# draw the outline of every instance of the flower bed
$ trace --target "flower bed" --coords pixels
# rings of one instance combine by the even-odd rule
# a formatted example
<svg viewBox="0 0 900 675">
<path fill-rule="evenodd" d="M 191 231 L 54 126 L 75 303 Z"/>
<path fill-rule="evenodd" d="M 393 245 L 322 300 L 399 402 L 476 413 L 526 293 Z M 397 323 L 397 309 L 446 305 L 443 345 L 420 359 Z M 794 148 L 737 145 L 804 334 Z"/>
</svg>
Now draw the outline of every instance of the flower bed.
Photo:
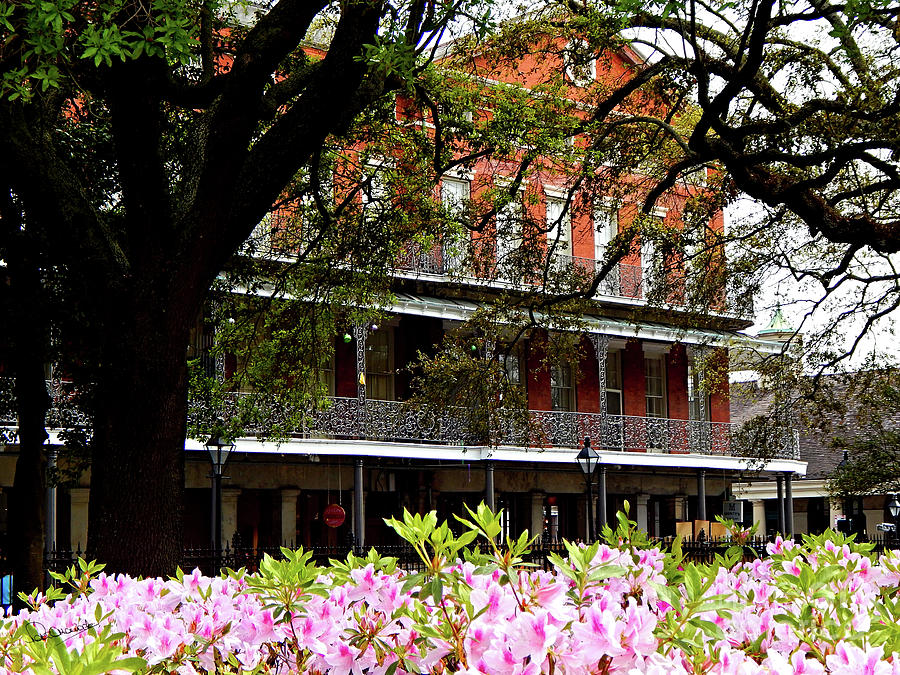
<svg viewBox="0 0 900 675">
<path fill-rule="evenodd" d="M 57 591 L 31 598 L 32 609 L 7 617 L 0 628 L 0 672 L 71 673 L 133 672 L 382 674 L 425 673 L 512 675 L 595 673 L 767 673 L 900 674 L 900 554 L 893 552 L 873 561 L 864 547 L 833 533 L 807 539 L 803 546 L 776 539 L 765 559 L 749 559 L 739 545 L 709 566 L 684 562 L 677 545 L 668 553 L 650 547 L 622 513 L 618 529 L 605 534 L 616 545 L 568 546 L 568 558 L 554 557 L 554 571 L 546 572 L 521 565 L 527 537 L 496 547 L 499 519 L 483 507 L 464 521 L 466 529 L 459 537 L 432 515 L 389 522 L 422 556 L 428 571 L 410 576 L 374 552 L 317 568 L 303 552 L 287 552 L 284 560 L 265 559 L 258 574 L 234 573 L 214 579 L 195 571 L 168 580 L 107 576 L 98 565 L 85 563 L 58 579 L 73 588 L 69 596 Z"/>
</svg>

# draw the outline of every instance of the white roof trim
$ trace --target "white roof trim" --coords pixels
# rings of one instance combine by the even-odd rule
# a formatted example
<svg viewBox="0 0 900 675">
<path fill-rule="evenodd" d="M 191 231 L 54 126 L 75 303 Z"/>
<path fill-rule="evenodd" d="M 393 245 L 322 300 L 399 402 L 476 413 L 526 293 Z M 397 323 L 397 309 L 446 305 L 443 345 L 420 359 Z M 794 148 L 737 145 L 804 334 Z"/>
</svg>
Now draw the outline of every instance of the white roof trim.
<svg viewBox="0 0 900 675">
<path fill-rule="evenodd" d="M 359 440 L 307 439 L 292 439 L 282 443 L 261 442 L 253 438 L 241 438 L 236 441 L 234 451 L 255 454 L 353 456 L 458 461 L 480 461 L 484 460 L 573 465 L 577 448 L 530 448 L 507 446 L 492 448 L 485 446 L 460 446 Z M 679 469 L 748 470 L 748 462 L 745 458 L 699 454 L 676 454 L 612 451 L 600 451 L 600 463 L 610 466 L 649 467 Z M 791 471 L 798 475 L 805 475 L 806 463 L 792 460 L 773 460 L 766 465 L 766 471 Z M 207 452 L 201 441 L 187 439 L 184 450 L 194 452 Z"/>
<path fill-rule="evenodd" d="M 765 355 L 782 353 L 785 345 L 779 341 L 749 336 L 735 332 L 695 329 L 677 329 L 660 324 L 636 322 L 587 315 L 583 317 L 587 332 L 623 339 L 635 338 L 665 342 L 679 342 L 690 345 L 701 345 L 743 350 Z M 396 293 L 393 302 L 382 308 L 388 312 L 462 321 L 467 320 L 482 305 L 468 300 L 438 298 L 402 293 Z M 271 287 L 255 290 L 257 296 L 268 297 L 273 295 Z M 246 292 L 247 288 L 237 288 L 236 292 Z"/>
</svg>

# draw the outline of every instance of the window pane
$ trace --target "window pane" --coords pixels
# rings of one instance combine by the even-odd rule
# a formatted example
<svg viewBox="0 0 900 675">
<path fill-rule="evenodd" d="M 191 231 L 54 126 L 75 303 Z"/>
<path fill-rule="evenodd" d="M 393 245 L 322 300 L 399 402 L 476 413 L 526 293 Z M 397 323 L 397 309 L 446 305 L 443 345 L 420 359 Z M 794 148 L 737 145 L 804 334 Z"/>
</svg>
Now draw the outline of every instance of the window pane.
<svg viewBox="0 0 900 675">
<path fill-rule="evenodd" d="M 461 208 L 465 201 L 469 200 L 469 182 L 455 179 L 443 178 L 441 185 L 441 200 L 444 205 L 453 208 Z"/>
<path fill-rule="evenodd" d="M 509 382 L 512 384 L 520 384 L 521 382 L 520 367 L 518 355 L 514 354 L 499 354 L 499 360 L 505 372 Z"/>
<path fill-rule="evenodd" d="M 598 208 L 595 212 L 594 218 L 595 226 L 595 259 L 602 260 L 604 256 L 606 247 L 614 238 L 617 233 L 617 214 L 615 210 L 611 208 Z"/>
<path fill-rule="evenodd" d="M 662 358 L 656 357 L 652 358 L 645 358 L 646 405 L 646 415 L 649 417 L 666 417 L 664 369 Z"/>
<path fill-rule="evenodd" d="M 393 346 L 392 331 L 388 329 L 382 329 L 371 333 L 367 336 L 366 347 L 366 391 L 368 399 L 394 400 Z"/>
<path fill-rule="evenodd" d="M 498 279 L 510 281 L 519 276 L 515 269 L 515 253 L 520 248 L 522 239 L 520 227 L 520 208 L 519 203 L 514 201 L 506 205 L 496 213 L 496 259 L 498 267 Z"/>
<path fill-rule="evenodd" d="M 546 202 L 546 219 L 549 230 L 547 234 L 549 246 L 555 246 L 554 252 L 563 255 L 571 255 L 571 231 L 568 213 L 563 216 L 565 201 L 558 199 L 548 198 Z"/>
<path fill-rule="evenodd" d="M 571 367 L 566 365 L 551 366 L 550 372 L 551 386 L 551 400 L 553 410 L 568 411 L 574 410 L 574 393 L 572 385 L 572 380 Z"/>
<path fill-rule="evenodd" d="M 701 388 L 701 375 L 695 361 L 691 358 L 688 362 L 688 382 L 687 380 L 690 419 L 697 420 L 710 421 L 709 397 Z"/>
<path fill-rule="evenodd" d="M 622 388 L 621 367 L 621 356 L 619 352 L 608 352 L 606 363 L 606 383 L 607 389 L 612 389 L 619 390 Z"/>
<path fill-rule="evenodd" d="M 607 414 L 612 415 L 622 415 L 622 393 L 619 391 L 608 391 L 606 392 L 607 400 Z"/>
</svg>

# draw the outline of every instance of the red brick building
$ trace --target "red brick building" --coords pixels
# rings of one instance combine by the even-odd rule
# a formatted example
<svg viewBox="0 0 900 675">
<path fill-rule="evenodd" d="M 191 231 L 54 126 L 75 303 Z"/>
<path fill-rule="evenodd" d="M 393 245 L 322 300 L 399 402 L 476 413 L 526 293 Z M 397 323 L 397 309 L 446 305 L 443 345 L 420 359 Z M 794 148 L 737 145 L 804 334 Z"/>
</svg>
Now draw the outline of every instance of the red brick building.
<svg viewBox="0 0 900 675">
<path fill-rule="evenodd" d="M 503 359 L 507 375 L 525 391 L 533 433 L 523 435 L 512 429 L 491 446 L 473 443 L 452 411 L 426 414 L 409 407 L 410 377 L 403 369 L 420 351 L 427 351 L 471 316 L 492 292 L 515 293 L 529 284 L 505 268 L 504 257 L 514 255 L 521 232 L 508 235 L 508 214 L 500 212 L 493 227 L 472 236 L 472 245 L 489 241 L 495 276 L 461 271 L 457 251 L 441 246 L 403 256 L 393 270 L 395 298 L 384 321 L 335 335 L 335 361 L 325 377 L 331 404 L 283 444 L 261 443 L 253 437 L 238 439 L 227 464 L 222 506 L 223 538 L 257 546 L 289 542 L 308 546 L 344 544 L 352 535 L 367 546 L 397 542 L 382 520 L 402 511 L 436 511 L 446 519 L 483 500 L 504 509 L 507 534 L 526 530 L 551 540 L 586 538 L 589 511 L 609 520 L 628 500 L 632 517 L 653 536 L 675 535 L 677 522 L 714 519 L 747 461 L 731 432 L 727 376 L 714 388 L 701 387 L 699 361 L 715 361 L 726 373 L 730 350 L 778 351 L 781 344 L 740 335 L 753 321 L 722 307 L 710 321 L 698 319 L 685 328 L 687 313 L 676 301 L 650 312 L 647 298 L 656 251 L 648 244 L 636 246 L 601 283 L 582 324 L 578 362 L 545 363 L 546 332 L 534 329 Z M 638 196 L 588 204 L 573 194 L 571 217 L 562 209 L 569 196 L 566 183 L 548 170 L 524 186 L 521 206 L 534 221 L 546 223 L 546 247 L 553 266 L 592 271 L 605 259 L 609 243 L 638 213 Z M 209 460 L 200 443 L 187 440 L 187 542 L 203 546 L 210 538 Z M 514 163 L 483 160 L 470 170 L 443 177 L 438 189 L 443 200 L 462 201 L 510 180 Z M 87 487 L 60 492 L 57 541 L 86 542 Z M 549 69 L 566 71 L 565 61 L 548 57 L 502 73 L 484 62 L 485 77 L 529 88 Z M 792 432 L 788 429 L 764 471 L 781 475 L 805 472 Z M 640 59 L 624 51 L 589 67 L 588 78 L 625 78 Z M 692 188 L 683 184 L 666 195 L 654 215 L 666 226 L 679 227 L 681 209 Z M 599 456 L 589 505 L 584 477 L 575 460 L 587 437 Z M 0 482 L 11 486 L 14 439 L 8 439 L 7 452 L 0 453 Z M 347 513 L 344 522 L 326 517 L 326 507 L 337 503 Z M 714 231 L 725 227 L 721 211 L 708 224 Z M 481 358 L 496 347 L 478 343 Z M 579 97 L 573 80 L 570 95 Z"/>
</svg>

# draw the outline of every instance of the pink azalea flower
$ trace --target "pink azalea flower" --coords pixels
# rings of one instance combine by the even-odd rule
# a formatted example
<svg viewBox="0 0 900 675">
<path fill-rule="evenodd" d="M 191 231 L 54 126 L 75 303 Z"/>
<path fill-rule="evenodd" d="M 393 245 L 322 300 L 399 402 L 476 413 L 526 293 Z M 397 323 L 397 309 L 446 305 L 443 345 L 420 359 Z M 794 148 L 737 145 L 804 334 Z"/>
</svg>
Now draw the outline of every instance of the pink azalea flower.
<svg viewBox="0 0 900 675">
<path fill-rule="evenodd" d="M 526 613 L 521 615 L 514 621 L 509 630 L 509 639 L 510 651 L 518 660 L 527 657 L 541 664 L 546 656 L 547 651 L 555 642 L 560 631 L 549 619 L 548 613 L 542 609 L 533 614 Z"/>
<path fill-rule="evenodd" d="M 882 660 L 883 652 L 882 647 L 872 647 L 865 650 L 853 644 L 842 641 L 835 646 L 835 653 L 826 656 L 826 665 L 831 675 L 892 675 L 893 670 L 890 664 Z"/>
</svg>

